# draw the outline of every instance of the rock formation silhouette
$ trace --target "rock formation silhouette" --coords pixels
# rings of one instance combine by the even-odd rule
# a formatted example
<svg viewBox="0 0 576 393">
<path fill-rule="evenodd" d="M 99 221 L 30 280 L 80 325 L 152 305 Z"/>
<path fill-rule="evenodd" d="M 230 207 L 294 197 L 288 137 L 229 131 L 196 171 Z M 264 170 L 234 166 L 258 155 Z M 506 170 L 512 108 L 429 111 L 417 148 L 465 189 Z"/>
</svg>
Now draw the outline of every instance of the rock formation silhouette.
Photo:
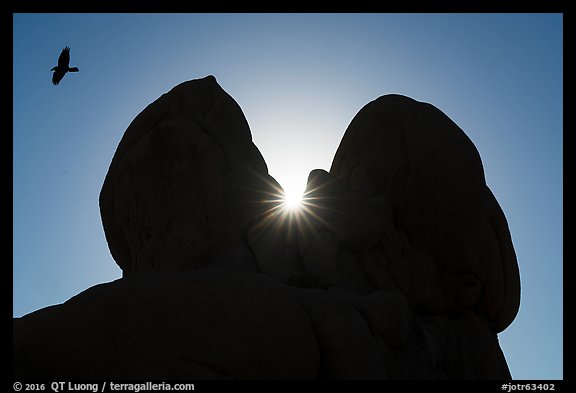
<svg viewBox="0 0 576 393">
<path fill-rule="evenodd" d="M 144 109 L 128 127 L 114 155 L 100 194 L 101 217 L 110 251 L 123 272 L 123 278 L 90 288 L 60 305 L 45 308 L 14 320 L 14 372 L 15 378 L 112 379 L 511 379 L 497 335 L 514 320 L 520 302 L 520 282 L 516 258 L 505 217 L 485 181 L 479 153 L 461 129 L 434 106 L 397 95 L 384 95 L 363 107 L 346 130 L 329 172 L 313 169 L 307 182 L 308 207 L 298 214 L 279 209 L 280 186 L 268 173 L 265 162 L 252 140 L 249 126 L 238 104 L 220 87 L 213 76 L 180 84 Z"/>
</svg>

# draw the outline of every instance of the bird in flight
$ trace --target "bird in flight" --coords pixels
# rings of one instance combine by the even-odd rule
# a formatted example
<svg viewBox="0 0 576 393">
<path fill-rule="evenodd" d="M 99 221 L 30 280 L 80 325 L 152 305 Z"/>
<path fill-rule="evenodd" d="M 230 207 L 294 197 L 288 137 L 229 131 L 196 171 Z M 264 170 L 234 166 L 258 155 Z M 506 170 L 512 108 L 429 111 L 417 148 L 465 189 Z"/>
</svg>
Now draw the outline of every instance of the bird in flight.
<svg viewBox="0 0 576 393">
<path fill-rule="evenodd" d="M 80 70 L 76 67 L 69 68 L 70 58 L 70 49 L 67 45 L 62 51 L 58 59 L 58 65 L 52 68 L 51 71 L 54 71 L 52 78 L 52 83 L 57 86 L 67 72 L 77 72 Z"/>
</svg>

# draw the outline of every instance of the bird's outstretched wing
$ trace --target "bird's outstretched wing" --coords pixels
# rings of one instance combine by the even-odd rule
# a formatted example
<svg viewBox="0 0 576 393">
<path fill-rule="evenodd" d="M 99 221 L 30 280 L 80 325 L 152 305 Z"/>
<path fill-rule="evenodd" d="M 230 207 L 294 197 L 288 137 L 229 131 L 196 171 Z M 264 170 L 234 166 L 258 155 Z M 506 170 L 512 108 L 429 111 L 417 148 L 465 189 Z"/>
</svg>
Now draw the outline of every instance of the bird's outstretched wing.
<svg viewBox="0 0 576 393">
<path fill-rule="evenodd" d="M 70 59 L 70 49 L 67 45 L 62 51 L 58 59 L 58 68 L 65 69 L 67 69 L 69 65 Z"/>
</svg>

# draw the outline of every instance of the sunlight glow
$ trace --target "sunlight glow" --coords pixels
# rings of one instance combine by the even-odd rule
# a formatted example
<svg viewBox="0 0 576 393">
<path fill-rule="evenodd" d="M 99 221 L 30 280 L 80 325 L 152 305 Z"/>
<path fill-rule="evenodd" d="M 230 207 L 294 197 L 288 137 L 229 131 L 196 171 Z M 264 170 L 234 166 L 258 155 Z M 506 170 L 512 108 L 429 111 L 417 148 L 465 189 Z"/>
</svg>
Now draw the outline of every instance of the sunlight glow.
<svg viewBox="0 0 576 393">
<path fill-rule="evenodd" d="M 284 205 L 287 210 L 292 210 L 290 211 L 298 210 L 302 205 L 302 198 L 303 196 L 301 192 L 290 192 L 286 191 L 283 198 L 284 200 Z"/>
</svg>

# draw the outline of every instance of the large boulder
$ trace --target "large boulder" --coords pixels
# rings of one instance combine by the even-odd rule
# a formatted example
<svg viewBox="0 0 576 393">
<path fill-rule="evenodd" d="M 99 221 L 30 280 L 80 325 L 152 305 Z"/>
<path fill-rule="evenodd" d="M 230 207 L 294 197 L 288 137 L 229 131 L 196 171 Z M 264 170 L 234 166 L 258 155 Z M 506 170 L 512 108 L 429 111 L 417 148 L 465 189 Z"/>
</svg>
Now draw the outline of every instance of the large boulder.
<svg viewBox="0 0 576 393">
<path fill-rule="evenodd" d="M 251 221 L 262 213 L 261 201 L 265 195 L 278 191 L 279 185 L 268 174 L 266 165 L 259 151 L 253 143 L 248 124 L 239 106 L 218 84 L 212 75 L 202 79 L 185 82 L 175 87 L 148 106 L 132 121 L 119 144 L 105 179 L 100 195 L 100 207 L 103 226 L 111 253 L 125 275 L 148 270 L 182 270 L 212 267 L 240 270 L 256 271 L 255 261 L 246 243 L 246 235 Z"/>
<path fill-rule="evenodd" d="M 474 145 L 460 128 L 438 109 L 431 105 L 398 95 L 385 95 L 367 104 L 352 120 L 337 151 L 329 174 L 343 180 L 380 214 L 386 230 L 380 242 L 375 246 L 393 278 L 415 307 L 437 314 L 450 313 L 473 309 L 488 320 L 496 332 L 502 331 L 512 322 L 519 308 L 520 294 L 520 280 L 515 254 L 505 217 L 485 181 L 481 159 Z"/>
<path fill-rule="evenodd" d="M 461 129 L 434 106 L 396 95 L 383 96 L 365 106 L 350 123 L 329 171 L 313 170 L 309 175 L 304 206 L 299 212 L 282 209 L 282 187 L 268 174 L 266 164 L 252 140 L 248 124 L 238 105 L 211 76 L 180 84 L 148 106 L 128 127 L 115 153 L 100 194 L 102 222 L 112 255 L 124 273 L 122 279 L 90 288 L 61 305 L 52 306 L 14 320 L 14 375 L 20 379 L 455 379 L 508 379 L 510 374 L 496 335 L 511 323 L 519 308 L 520 284 L 516 259 L 504 214 L 485 182 L 480 155 Z"/>
</svg>

